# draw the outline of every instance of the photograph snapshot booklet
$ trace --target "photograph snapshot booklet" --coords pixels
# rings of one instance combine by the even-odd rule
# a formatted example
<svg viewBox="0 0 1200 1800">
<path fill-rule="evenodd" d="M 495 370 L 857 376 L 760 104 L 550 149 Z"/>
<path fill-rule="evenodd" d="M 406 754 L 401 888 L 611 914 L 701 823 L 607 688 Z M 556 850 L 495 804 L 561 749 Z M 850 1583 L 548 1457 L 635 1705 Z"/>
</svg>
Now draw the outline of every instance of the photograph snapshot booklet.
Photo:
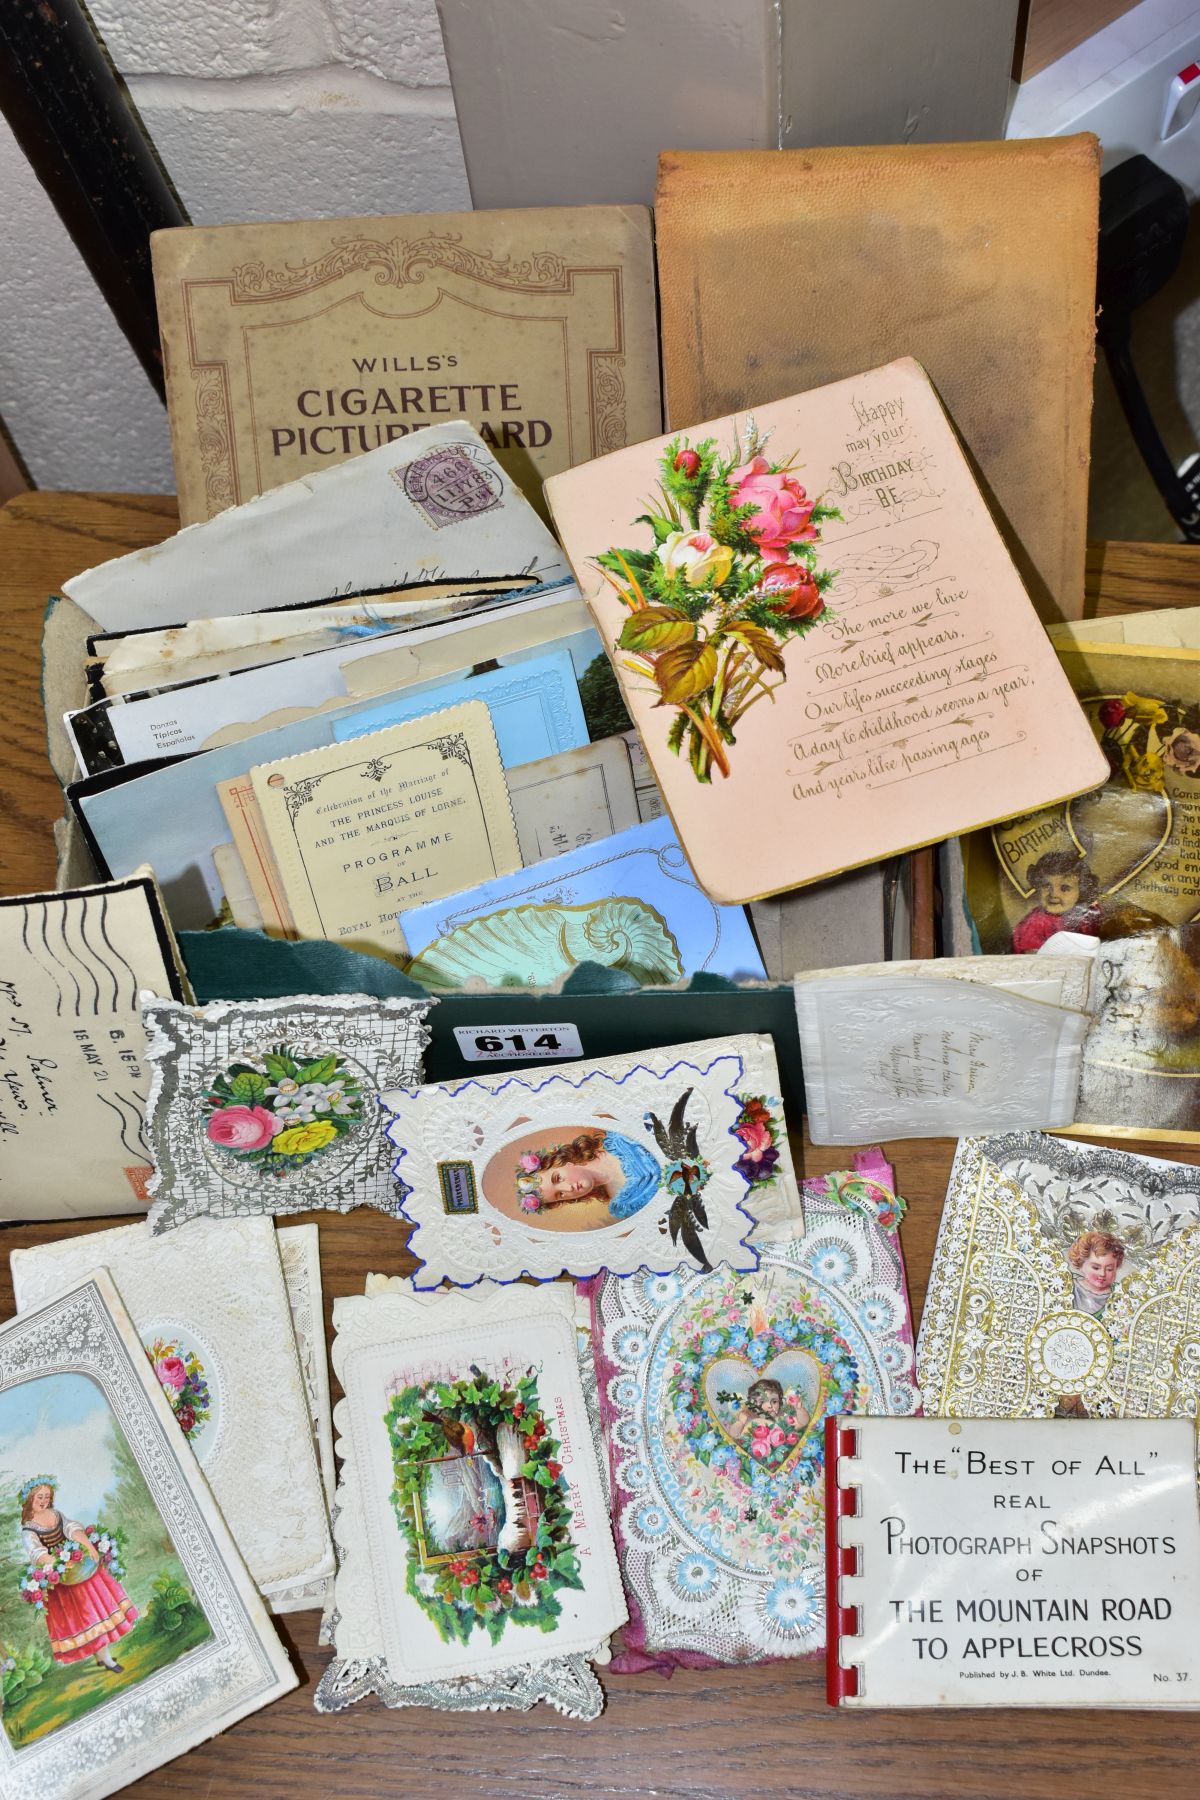
<svg viewBox="0 0 1200 1800">
<path fill-rule="evenodd" d="M 0 1631 L 5 1645 L 4 1702 L 0 1725 L 0 1797 L 13 1800 L 97 1800 L 118 1791 L 296 1687 L 297 1678 L 141 1342 L 107 1273 L 99 1270 L 65 1293 L 0 1325 L 0 1466 L 7 1472 L 10 1519 L 0 1572 Z"/>
<path fill-rule="evenodd" d="M 952 1168 L 918 1340 L 918 1377 L 927 1413 L 945 1416 L 1019 1418 L 1063 1417 L 1194 1418 L 1200 1405 L 1200 1371 L 1193 1348 L 1200 1297 L 1200 1169 L 1034 1132 L 962 1139 Z"/>
<path fill-rule="evenodd" d="M 581 1379 L 574 1290 L 568 1285 L 498 1287 L 486 1281 L 469 1294 L 419 1296 L 402 1280 L 369 1280 L 369 1295 L 336 1301 L 333 1363 L 346 1396 L 336 1409 L 341 1468 L 335 1513 L 339 1558 L 334 1629 L 335 1657 L 316 1691 L 318 1711 L 339 1711 L 372 1693 L 391 1706 L 421 1705 L 450 1710 L 526 1710 L 542 1699 L 573 1718 L 596 1718 L 605 1699 L 592 1665 L 609 1659 L 608 1639 L 627 1616 Z"/>
<path fill-rule="evenodd" d="M 760 1252 L 749 1242 L 755 1223 L 800 1222 L 801 1212 L 779 1091 L 779 1073 L 770 1036 L 741 1036 L 411 1088 L 383 1095 L 401 1216 L 416 1225 L 407 1247 L 422 1265 L 412 1279 L 422 1289 L 520 1277 L 670 1271 L 683 1259 L 705 1271 L 720 1261 L 739 1269 L 757 1267 Z"/>
<path fill-rule="evenodd" d="M 153 874 L 147 867 L 108 885 L 0 899 L 0 1220 L 69 1218 L 145 1211 L 152 1159 L 142 1130 L 151 1074 L 139 1001 L 142 991 L 182 1001 L 184 990 L 178 952 Z M 86 1144 L 86 1179 L 81 1179 L 81 1148 Z"/>
<path fill-rule="evenodd" d="M 1009 1706 L 1190 1709 L 1200 1705 L 1200 1659 L 1193 1627 L 1200 1601 L 1200 1516 L 1197 1505 L 1193 1419 L 1015 1421 L 870 1418 L 827 1424 L 830 1607 L 827 1696 L 833 1705 L 872 1707 Z"/>
<path fill-rule="evenodd" d="M 181 520 L 188 525 L 284 483 L 394 440 L 419 435 L 447 415 L 470 419 L 513 481 L 538 505 L 544 476 L 656 433 L 661 427 L 654 260 L 649 213 L 643 206 L 587 206 L 287 221 L 169 229 L 152 233 L 151 246 Z"/>
<path fill-rule="evenodd" d="M 804 1233 L 794 1228 L 756 1239 L 762 1258 L 754 1273 L 681 1267 L 662 1274 L 600 1275 L 587 1284 L 601 1421 L 611 1463 L 614 1529 L 631 1613 L 615 1673 L 818 1655 L 825 1645 L 824 1420 L 862 1413 L 910 1414 L 920 1405 L 913 1379 L 913 1336 L 898 1232 L 904 1204 L 894 1193 L 894 1174 L 878 1149 L 856 1157 L 854 1168 L 804 1182 Z"/>
<path fill-rule="evenodd" d="M 616 453 L 546 483 L 552 515 L 614 666 L 688 859 L 705 891 L 727 904 L 756 899 L 1094 788 L 1108 768 L 1018 575 L 934 388 L 920 364 L 906 358 L 818 389 Z"/>
<path fill-rule="evenodd" d="M 264 1217 L 216 1222 L 201 1220 L 156 1238 L 145 1223 L 11 1251 L 10 1264 L 17 1309 L 26 1312 L 98 1268 L 105 1268 L 121 1296 L 183 1435 L 195 1455 L 256 1583 L 274 1612 L 314 1606 L 335 1566 L 310 1403 L 297 1348 L 291 1299 L 273 1221 Z"/>
</svg>

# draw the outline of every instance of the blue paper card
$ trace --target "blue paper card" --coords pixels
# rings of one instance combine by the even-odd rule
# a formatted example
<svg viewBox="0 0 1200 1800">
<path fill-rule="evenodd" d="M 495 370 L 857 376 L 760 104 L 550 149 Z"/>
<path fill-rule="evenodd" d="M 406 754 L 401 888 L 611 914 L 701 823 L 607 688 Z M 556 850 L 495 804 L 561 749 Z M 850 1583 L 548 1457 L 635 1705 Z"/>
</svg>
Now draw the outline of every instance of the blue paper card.
<svg viewBox="0 0 1200 1800">
<path fill-rule="evenodd" d="M 482 699 L 489 707 L 504 768 L 512 768 L 585 745 L 589 740 L 571 655 L 565 650 L 526 659 L 469 677 L 404 690 L 370 710 L 334 722 L 335 739 L 341 742 L 471 700 Z"/>
<path fill-rule="evenodd" d="M 548 986 L 584 960 L 627 971 L 645 986 L 672 983 L 702 971 L 739 980 L 766 978 L 744 909 L 715 904 L 699 887 L 668 818 L 663 817 L 469 890 L 398 914 L 400 928 L 414 960 L 409 972 L 429 987 L 457 988 L 474 976 L 491 988 Z"/>
</svg>

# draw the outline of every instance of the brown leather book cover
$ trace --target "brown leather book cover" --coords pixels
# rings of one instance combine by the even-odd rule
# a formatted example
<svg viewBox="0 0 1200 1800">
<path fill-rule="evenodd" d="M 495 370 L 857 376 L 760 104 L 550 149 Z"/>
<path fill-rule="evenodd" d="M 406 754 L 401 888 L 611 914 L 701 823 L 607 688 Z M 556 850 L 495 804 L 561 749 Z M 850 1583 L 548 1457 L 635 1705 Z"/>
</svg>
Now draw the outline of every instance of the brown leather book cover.
<svg viewBox="0 0 1200 1800">
<path fill-rule="evenodd" d="M 672 429 L 750 408 L 910 355 L 925 367 L 960 433 L 1028 590 L 1046 623 L 1082 614 L 1095 312 L 1100 146 L 1091 134 L 1061 138 L 1004 142 L 725 152 L 664 152 L 659 163 L 656 226 L 666 407 Z M 888 460 L 888 422 L 862 419 L 863 452 L 847 479 Z"/>
</svg>

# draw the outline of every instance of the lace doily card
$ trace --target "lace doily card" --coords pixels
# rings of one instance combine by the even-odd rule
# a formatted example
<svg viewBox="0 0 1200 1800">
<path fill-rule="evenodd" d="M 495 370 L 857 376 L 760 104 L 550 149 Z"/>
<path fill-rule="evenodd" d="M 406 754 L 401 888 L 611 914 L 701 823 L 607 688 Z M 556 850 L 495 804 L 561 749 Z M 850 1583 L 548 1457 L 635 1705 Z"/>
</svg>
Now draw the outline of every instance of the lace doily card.
<svg viewBox="0 0 1200 1800">
<path fill-rule="evenodd" d="M 99 1271 L 76 1287 L 0 1327 L 0 1468 L 8 1471 L 10 1522 L 0 1562 L 0 1629 L 5 1645 L 3 1712 L 0 1716 L 0 1793 L 4 1800 L 101 1800 L 297 1686 L 296 1677 L 127 1314 L 108 1275 Z"/>
<path fill-rule="evenodd" d="M 279 1227 L 276 1235 L 321 1477 L 328 1513 L 332 1512 L 336 1483 L 328 1361 L 325 1336 L 318 1226 L 314 1224 Z M 321 1643 L 328 1643 L 328 1617 L 333 1601 L 333 1571 L 327 1576 L 308 1580 L 272 1597 L 273 1611 L 282 1612 L 322 1607 Z"/>
<path fill-rule="evenodd" d="M 795 989 L 809 1127 L 813 1143 L 835 1145 L 1013 1127 L 1029 1123 L 1064 1127 L 1074 1120 L 1083 1044 L 1090 1022 L 1088 1014 L 980 983 L 940 978 L 932 961 L 929 975 L 878 976 L 866 970 L 799 977 Z"/>
<path fill-rule="evenodd" d="M 821 1653 L 825 1647 L 824 1419 L 841 1414 L 907 1415 L 920 1410 L 913 1377 L 913 1335 L 897 1228 L 903 1207 L 880 1151 L 856 1158 L 856 1169 L 805 1183 L 805 1230 L 764 1244 L 756 1272 L 687 1269 L 620 1279 L 608 1274 L 589 1283 L 601 1419 L 609 1450 L 615 1532 L 631 1618 L 613 1668 L 621 1673 L 686 1664 L 735 1664 Z"/>
<path fill-rule="evenodd" d="M 394 1214 L 396 1199 L 378 1099 L 382 1090 L 419 1083 L 428 1030 L 425 1020 L 430 1003 L 354 996 L 294 996 L 271 1001 L 213 1002 L 199 1009 L 162 1001 L 147 1002 L 144 1013 L 153 1076 L 145 1131 L 156 1165 L 149 1183 L 151 1227 L 157 1234 L 200 1215 L 288 1214 L 315 1208 L 344 1211 L 365 1203 Z"/>
<path fill-rule="evenodd" d="M 1200 1169 L 1024 1132 L 960 1141 L 951 1174 L 918 1341 L 918 1366 L 928 1411 L 946 1417 L 1195 1417 L 1200 1407 Z"/>
<path fill-rule="evenodd" d="M 543 1698 L 574 1717 L 596 1717 L 604 1701 L 591 1664 L 607 1660 L 609 1635 L 625 1620 L 626 1610 L 579 1378 L 572 1288 L 500 1289 L 487 1282 L 468 1296 L 385 1291 L 336 1303 L 333 1365 L 347 1393 L 335 1412 L 342 1465 L 334 1516 L 339 1558 L 334 1629 L 336 1658 L 317 1689 L 318 1710 L 340 1710 L 371 1691 L 393 1706 L 420 1704 L 451 1709 L 526 1708 Z"/>
<path fill-rule="evenodd" d="M 321 1604 L 334 1561 L 324 1489 L 313 1436 L 309 1394 L 305 1387 L 273 1223 L 265 1218 L 220 1222 L 200 1221 L 156 1239 L 144 1223 L 13 1252 L 9 1260 L 19 1310 L 43 1303 L 98 1267 L 106 1269 L 128 1310 L 185 1441 L 191 1446 L 259 1589 L 277 1611 Z M 302 1590 L 315 1581 L 323 1592 L 306 1601 Z"/>
<path fill-rule="evenodd" d="M 557 1066 L 442 1083 L 384 1096 L 402 1214 L 416 1225 L 409 1247 L 423 1265 L 415 1279 L 421 1288 L 518 1278 L 671 1269 L 683 1258 L 702 1268 L 721 1261 L 737 1268 L 755 1267 L 758 1253 L 749 1242 L 755 1221 L 801 1218 L 772 1042 L 768 1036 L 736 1036 Z"/>
</svg>

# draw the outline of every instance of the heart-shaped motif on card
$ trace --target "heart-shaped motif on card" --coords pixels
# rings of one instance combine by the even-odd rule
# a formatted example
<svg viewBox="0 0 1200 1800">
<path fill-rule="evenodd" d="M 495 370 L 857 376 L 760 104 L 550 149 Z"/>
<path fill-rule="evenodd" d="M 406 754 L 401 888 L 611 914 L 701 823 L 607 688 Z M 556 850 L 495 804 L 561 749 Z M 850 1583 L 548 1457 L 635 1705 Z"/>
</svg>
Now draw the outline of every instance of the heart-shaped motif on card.
<svg viewBox="0 0 1200 1800">
<path fill-rule="evenodd" d="M 1074 848 L 1095 877 L 1101 897 L 1117 893 L 1156 860 L 1171 836 L 1174 815 L 1171 800 L 1165 792 L 1135 789 L 1116 781 L 1068 801 L 1064 820 Z M 1181 921 L 1192 916 L 1194 904 L 1179 916 Z"/>
<path fill-rule="evenodd" d="M 702 1389 L 706 1408 L 716 1428 L 750 1464 L 777 1474 L 789 1468 L 799 1455 L 809 1436 L 820 1427 L 828 1383 L 825 1368 L 810 1351 L 796 1346 L 778 1353 L 760 1368 L 739 1354 L 718 1355 L 705 1369 Z"/>
</svg>

